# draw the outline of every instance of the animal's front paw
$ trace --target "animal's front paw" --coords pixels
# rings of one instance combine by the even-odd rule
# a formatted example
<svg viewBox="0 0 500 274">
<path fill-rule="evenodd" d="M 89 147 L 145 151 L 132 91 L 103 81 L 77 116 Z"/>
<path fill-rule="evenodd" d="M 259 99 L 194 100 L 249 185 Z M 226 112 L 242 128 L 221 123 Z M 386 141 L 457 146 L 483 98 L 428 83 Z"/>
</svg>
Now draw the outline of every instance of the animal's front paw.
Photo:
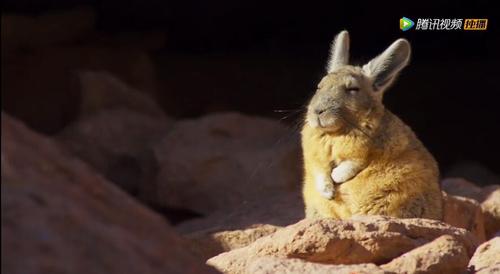
<svg viewBox="0 0 500 274">
<path fill-rule="evenodd" d="M 345 161 L 347 162 L 342 162 L 342 163 L 332 170 L 331 177 L 334 182 L 339 183 L 343 183 L 351 179 L 357 174 L 358 170 L 355 165 L 351 162 Z"/>
<path fill-rule="evenodd" d="M 316 188 L 318 192 L 319 192 L 321 196 L 327 199 L 333 199 L 335 195 L 335 191 L 333 183 L 327 176 L 321 175 L 317 175 L 316 178 Z"/>
</svg>

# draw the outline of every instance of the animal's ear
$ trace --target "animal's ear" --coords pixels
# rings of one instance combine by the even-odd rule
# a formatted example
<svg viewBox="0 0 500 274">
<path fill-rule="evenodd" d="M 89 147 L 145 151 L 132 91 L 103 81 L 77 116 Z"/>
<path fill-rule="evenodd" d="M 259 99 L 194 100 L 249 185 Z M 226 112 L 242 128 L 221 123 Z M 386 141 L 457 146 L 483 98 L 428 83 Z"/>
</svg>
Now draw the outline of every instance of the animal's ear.
<svg viewBox="0 0 500 274">
<path fill-rule="evenodd" d="M 327 72 L 330 73 L 336 69 L 340 67 L 348 64 L 349 58 L 349 33 L 345 30 L 339 33 L 335 38 L 331 46 L 330 55 L 327 67 Z"/>
<path fill-rule="evenodd" d="M 410 43 L 404 39 L 398 39 L 381 54 L 370 61 L 370 62 L 363 66 L 364 73 L 373 80 L 373 89 L 378 92 L 382 93 L 394 80 L 398 74 L 409 62 L 411 51 Z"/>
</svg>

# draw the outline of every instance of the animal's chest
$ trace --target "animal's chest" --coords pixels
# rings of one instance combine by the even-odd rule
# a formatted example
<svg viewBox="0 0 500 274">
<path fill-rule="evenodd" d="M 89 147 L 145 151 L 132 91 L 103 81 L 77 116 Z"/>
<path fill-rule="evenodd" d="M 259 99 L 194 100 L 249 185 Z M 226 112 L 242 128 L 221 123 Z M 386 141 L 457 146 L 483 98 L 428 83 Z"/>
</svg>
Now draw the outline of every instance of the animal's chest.
<svg viewBox="0 0 500 274">
<path fill-rule="evenodd" d="M 350 140 L 345 138 L 331 138 L 333 139 L 323 141 L 322 149 L 319 153 L 324 161 L 328 161 L 332 163 L 332 165 L 337 165 L 341 162 L 345 160 L 350 158 L 357 150 L 354 143 Z"/>
</svg>

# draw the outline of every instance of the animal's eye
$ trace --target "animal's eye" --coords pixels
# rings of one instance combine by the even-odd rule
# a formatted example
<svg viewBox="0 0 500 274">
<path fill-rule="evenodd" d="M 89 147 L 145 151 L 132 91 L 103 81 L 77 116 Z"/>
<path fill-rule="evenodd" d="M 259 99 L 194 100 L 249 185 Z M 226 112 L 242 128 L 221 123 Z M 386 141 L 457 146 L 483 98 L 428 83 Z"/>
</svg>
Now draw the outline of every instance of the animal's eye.
<svg viewBox="0 0 500 274">
<path fill-rule="evenodd" d="M 350 87 L 345 89 L 346 93 L 351 94 L 349 95 L 354 95 L 358 93 L 359 92 L 359 88 L 357 87 Z"/>
</svg>

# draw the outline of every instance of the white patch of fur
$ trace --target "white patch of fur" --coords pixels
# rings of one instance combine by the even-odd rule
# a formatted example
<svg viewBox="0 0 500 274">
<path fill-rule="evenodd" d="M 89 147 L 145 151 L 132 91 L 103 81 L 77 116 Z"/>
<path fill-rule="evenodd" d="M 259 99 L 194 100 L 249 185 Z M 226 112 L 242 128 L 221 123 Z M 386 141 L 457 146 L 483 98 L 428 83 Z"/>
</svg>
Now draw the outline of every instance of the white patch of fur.
<svg viewBox="0 0 500 274">
<path fill-rule="evenodd" d="M 318 172 L 315 176 L 315 182 L 316 188 L 320 195 L 327 199 L 332 199 L 334 196 L 334 188 L 333 183 L 329 180 L 325 174 Z"/>
<path fill-rule="evenodd" d="M 337 167 L 332 170 L 331 177 L 335 183 L 343 183 L 353 178 L 359 171 L 359 167 L 357 163 L 353 161 L 348 161 L 348 160 L 340 163 Z"/>
</svg>

